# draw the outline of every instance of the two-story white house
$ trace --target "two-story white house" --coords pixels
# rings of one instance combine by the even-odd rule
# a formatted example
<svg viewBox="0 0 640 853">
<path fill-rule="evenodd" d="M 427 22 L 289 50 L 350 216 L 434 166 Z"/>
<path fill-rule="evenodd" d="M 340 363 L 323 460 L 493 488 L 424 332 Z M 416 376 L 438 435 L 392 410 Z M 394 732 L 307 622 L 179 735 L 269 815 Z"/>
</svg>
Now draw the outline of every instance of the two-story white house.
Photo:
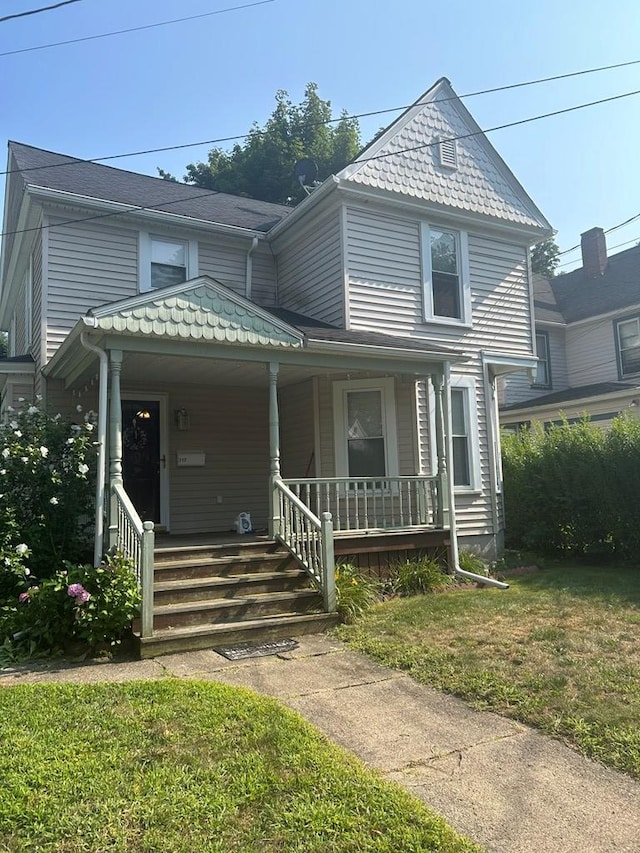
<svg viewBox="0 0 640 853">
<path fill-rule="evenodd" d="M 570 423 L 589 417 L 592 422 L 606 429 L 620 412 L 640 415 L 640 245 L 608 257 L 605 234 L 601 228 L 592 228 L 581 236 L 582 267 L 549 280 L 537 276 L 533 277 L 537 365 L 532 373 L 514 373 L 505 378 L 499 391 L 501 423 L 510 430 L 537 421 L 548 425 L 565 419 Z"/>
<path fill-rule="evenodd" d="M 163 607 L 161 575 L 169 554 L 193 561 L 193 547 L 211 550 L 214 535 L 230 531 L 239 512 L 250 512 L 253 528 L 291 552 L 322 588 L 325 610 L 334 610 L 333 555 L 347 556 L 370 568 L 413 551 L 448 548 L 451 566 L 456 569 L 458 543 L 490 557 L 500 551 L 503 529 L 496 381 L 503 373 L 535 367 L 529 246 L 551 234 L 551 228 L 446 81 L 441 79 L 338 175 L 331 177 L 294 209 L 168 182 L 10 142 L 0 294 L 0 327 L 9 329 L 10 356 L 0 364 L 3 407 L 39 393 L 48 409 L 74 414 L 76 404 L 99 411 L 100 458 L 96 521 L 96 557 L 109 543 L 130 551 L 139 563 L 146 605 L 142 631 L 145 642 L 169 632 L 179 646 L 178 619 Z M 219 614 L 207 600 L 217 580 L 213 571 L 197 595 L 206 630 L 190 610 L 188 631 L 202 646 Z M 156 533 L 156 572 L 149 559 Z"/>
</svg>

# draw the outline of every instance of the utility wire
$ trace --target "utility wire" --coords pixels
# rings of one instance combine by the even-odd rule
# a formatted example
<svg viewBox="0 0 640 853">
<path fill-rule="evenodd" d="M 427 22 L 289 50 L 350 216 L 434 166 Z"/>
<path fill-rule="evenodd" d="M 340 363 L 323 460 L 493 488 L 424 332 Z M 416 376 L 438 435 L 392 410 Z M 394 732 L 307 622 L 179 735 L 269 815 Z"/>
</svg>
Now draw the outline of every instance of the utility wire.
<svg viewBox="0 0 640 853">
<path fill-rule="evenodd" d="M 624 221 L 605 230 L 603 233 L 606 234 L 610 233 L 623 227 L 640 218 L 640 213 L 629 218 Z M 581 248 L 581 243 L 568 249 L 558 253 L 558 257 L 574 251 Z M 572 261 L 567 263 L 573 263 Z"/>
<path fill-rule="evenodd" d="M 0 17 L 0 23 L 14 19 L 24 17 L 59 8 L 73 3 L 80 2 L 80 0 L 61 0 L 61 2 L 56 3 L 56 4 L 27 11 L 13 14 L 2 17 Z"/>
<path fill-rule="evenodd" d="M 115 36 L 131 32 L 141 31 L 204 18 L 225 13 L 259 6 L 275 2 L 277 0 L 256 0 L 256 2 L 225 8 L 190 16 L 114 31 L 82 37 L 41 45 L 7 51 L 0 53 L 0 57 L 8 56 L 55 47 Z M 76 2 L 79 0 L 66 0 L 66 2 Z"/>
<path fill-rule="evenodd" d="M 640 94 L 640 89 L 630 92 L 570 107 L 496 126 L 490 128 L 426 143 L 374 156 L 353 161 L 353 164 L 360 164 L 399 154 L 432 147 L 440 144 L 444 141 L 455 141 L 487 134 L 491 132 L 525 124 L 562 114 L 616 100 Z M 1 233 L 0 237 L 38 229 L 30 228 Z M 71 165 L 89 162 L 94 162 L 81 160 L 54 165 Z M 85 221 L 85 218 L 78 220 L 69 220 L 67 224 L 76 221 Z M 177 202 L 173 200 L 165 203 L 172 204 Z M 219 191 L 212 191 L 212 194 L 219 194 Z M 204 198 L 201 194 L 194 198 Z M 51 167 L 35 167 L 39 168 L 53 168 Z M 141 209 L 147 209 L 144 205 Z"/>
<path fill-rule="evenodd" d="M 335 118 L 313 123 L 314 127 L 338 122 L 405 110 L 417 106 L 429 106 L 449 101 L 474 97 L 479 95 L 512 89 L 557 79 L 601 71 L 633 64 L 640 64 L 640 59 L 611 66 L 605 66 L 526 82 L 522 82 L 460 95 L 443 98 L 428 102 L 419 102 L 410 105 L 354 114 L 348 114 Z M 130 157 L 223 143 L 236 141 L 247 138 L 250 134 L 266 135 L 269 131 L 253 130 L 248 133 L 188 143 L 146 149 L 94 158 L 84 159 L 75 158 L 70 162 L 64 162 L 42 166 L 35 166 L 26 168 L 0 171 L 0 176 L 19 172 L 23 173 L 66 166 L 80 165 L 86 163 L 100 163 Z M 637 94 L 640 90 L 635 91 L 572 107 L 488 129 L 479 133 L 485 133 L 514 126 L 543 118 L 626 97 Z M 453 141 L 470 137 L 479 134 L 476 132 L 465 136 L 453 137 L 447 140 L 441 140 L 437 143 L 427 143 L 417 148 L 438 144 L 443 141 Z M 397 150 L 385 156 L 416 150 L 415 148 Z M 353 161 L 355 163 L 360 163 L 372 158 L 366 158 Z M 274 2 L 274 0 L 262 0 L 262 2 Z"/>
</svg>

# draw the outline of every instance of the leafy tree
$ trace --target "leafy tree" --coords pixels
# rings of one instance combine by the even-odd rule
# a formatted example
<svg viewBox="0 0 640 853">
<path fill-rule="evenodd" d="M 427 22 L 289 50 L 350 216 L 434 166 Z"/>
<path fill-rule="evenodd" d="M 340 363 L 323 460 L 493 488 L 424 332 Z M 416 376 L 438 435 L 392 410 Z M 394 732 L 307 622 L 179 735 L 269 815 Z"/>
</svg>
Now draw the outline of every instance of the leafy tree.
<svg viewBox="0 0 640 853">
<path fill-rule="evenodd" d="M 547 278 L 552 278 L 555 274 L 555 270 L 559 262 L 559 248 L 553 237 L 548 239 L 534 246 L 531 252 L 531 259 L 532 271 Z"/>
<path fill-rule="evenodd" d="M 301 103 L 294 106 L 285 90 L 277 91 L 275 110 L 262 128 L 255 122 L 243 145 L 236 144 L 229 152 L 217 147 L 210 150 L 207 161 L 187 164 L 184 180 L 199 187 L 284 204 L 294 204 L 305 198 L 305 192 L 293 174 L 295 162 L 302 158 L 310 158 L 317 164 L 319 181 L 337 172 L 354 159 L 360 149 L 359 122 L 343 113 L 336 125 L 327 123 L 331 118 L 331 102 L 319 98 L 316 83 L 308 83 Z M 160 176 L 168 180 L 176 180 L 171 174 L 159 169 Z"/>
</svg>

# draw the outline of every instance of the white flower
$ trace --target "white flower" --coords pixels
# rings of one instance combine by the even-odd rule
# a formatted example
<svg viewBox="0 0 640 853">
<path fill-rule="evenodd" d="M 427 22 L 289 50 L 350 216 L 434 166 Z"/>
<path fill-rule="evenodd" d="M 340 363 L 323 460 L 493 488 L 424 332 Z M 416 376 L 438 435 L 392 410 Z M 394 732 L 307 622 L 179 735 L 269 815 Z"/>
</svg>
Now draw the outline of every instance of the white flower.
<svg viewBox="0 0 640 853">
<path fill-rule="evenodd" d="M 10 406 L 7 406 L 7 412 L 9 412 L 10 413 L 15 411 L 14 407 Z"/>
<path fill-rule="evenodd" d="M 0 498 L 1 500 L 4 496 L 4 493 L 0 493 Z"/>
<path fill-rule="evenodd" d="M 4 560 L 5 565 L 10 566 L 11 564 L 11 560 L 9 557 L 5 557 Z"/>
<path fill-rule="evenodd" d="M 6 469 L 2 468 L 4 469 L 0 469 L 0 475 L 5 475 L 6 473 Z"/>
<path fill-rule="evenodd" d="M 33 415 L 38 413 L 39 411 L 38 407 L 33 405 L 28 408 L 27 412 L 29 415 Z"/>
<path fill-rule="evenodd" d="M 22 462 L 26 464 L 27 463 L 29 462 L 28 457 L 22 456 L 24 457 L 20 457 Z"/>
<path fill-rule="evenodd" d="M 55 497 L 52 497 L 50 500 L 50 504 L 54 505 L 54 506 L 59 504 L 59 500 Z"/>
<path fill-rule="evenodd" d="M 20 555 L 21 556 L 25 555 L 29 550 L 28 546 L 24 543 L 19 543 L 15 548 L 16 553 Z"/>
<path fill-rule="evenodd" d="M 24 567 L 23 572 L 24 570 L 24 575 L 28 577 L 31 574 L 29 569 L 28 567 Z"/>
<path fill-rule="evenodd" d="M 49 452 L 48 448 L 44 446 L 40 446 L 40 452 L 43 458 L 47 457 Z"/>
<path fill-rule="evenodd" d="M 75 441 L 76 440 L 72 437 L 66 440 L 66 445 L 72 445 Z"/>
<path fill-rule="evenodd" d="M 87 423 L 86 422 L 85 427 L 87 431 L 91 431 L 95 428 L 94 427 L 92 423 Z"/>
<path fill-rule="evenodd" d="M 10 452 L 9 448 L 4 448 L 2 451 L 2 455 L 4 459 L 6 459 L 10 456 Z"/>
<path fill-rule="evenodd" d="M 82 412 L 82 405 L 78 404 L 77 406 L 76 404 L 76 411 L 78 412 Z"/>
<path fill-rule="evenodd" d="M 41 402 L 43 398 L 44 397 L 40 394 L 37 394 L 35 397 L 36 401 Z"/>
<path fill-rule="evenodd" d="M 78 470 L 81 475 L 85 475 L 87 474 L 89 470 L 89 466 L 83 463 L 78 466 Z"/>
<path fill-rule="evenodd" d="M 25 398 L 23 397 L 19 397 L 18 400 L 19 403 L 23 403 L 25 402 Z"/>
<path fill-rule="evenodd" d="M 9 423 L 9 427 L 13 430 L 19 429 L 18 428 L 18 422 L 14 420 L 13 420 Z"/>
<path fill-rule="evenodd" d="M 16 429 L 14 433 L 15 436 L 19 438 L 23 437 L 22 436 L 22 432 L 21 431 Z"/>
</svg>

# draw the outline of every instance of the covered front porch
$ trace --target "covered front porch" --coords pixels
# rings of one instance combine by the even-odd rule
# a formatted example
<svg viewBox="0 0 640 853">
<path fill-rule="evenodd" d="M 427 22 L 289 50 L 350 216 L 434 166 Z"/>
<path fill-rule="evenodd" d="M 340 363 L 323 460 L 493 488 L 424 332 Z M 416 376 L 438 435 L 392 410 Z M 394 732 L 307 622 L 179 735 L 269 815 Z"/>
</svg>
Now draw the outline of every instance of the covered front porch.
<svg viewBox="0 0 640 853">
<path fill-rule="evenodd" d="M 154 541 L 157 533 L 174 537 L 229 534 L 240 512 L 250 513 L 252 528 L 284 547 L 319 586 L 326 611 L 336 610 L 333 577 L 336 555 L 381 552 L 384 537 L 395 536 L 421 534 L 448 545 L 454 525 L 449 461 L 451 456 L 449 370 L 461 353 L 376 333 L 351 333 L 258 308 L 212 280 L 205 279 L 101 308 L 82 320 L 48 366 L 47 375 L 66 394 L 95 385 L 101 455 L 97 488 L 96 559 L 109 547 L 117 547 L 134 557 L 144 598 L 142 633 L 153 633 Z M 430 389 L 429 430 L 418 400 L 417 382 Z"/>
</svg>

